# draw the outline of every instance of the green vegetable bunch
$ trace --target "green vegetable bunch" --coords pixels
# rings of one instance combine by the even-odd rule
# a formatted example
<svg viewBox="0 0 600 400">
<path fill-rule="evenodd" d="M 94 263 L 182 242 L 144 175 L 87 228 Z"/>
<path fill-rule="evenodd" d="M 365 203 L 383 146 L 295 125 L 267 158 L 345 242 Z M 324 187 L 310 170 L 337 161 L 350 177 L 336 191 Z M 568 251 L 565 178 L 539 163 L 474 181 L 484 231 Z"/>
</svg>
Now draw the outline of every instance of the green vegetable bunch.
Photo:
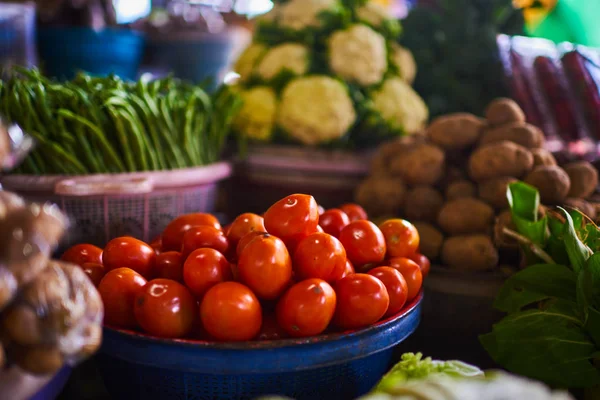
<svg viewBox="0 0 600 400">
<path fill-rule="evenodd" d="M 18 124 L 37 141 L 37 148 L 25 160 L 23 165 L 13 172 L 27 174 L 72 174 L 115 173 L 171 169 L 205 165 L 218 161 L 228 136 L 232 120 L 240 105 L 239 97 L 224 87 L 211 96 L 200 87 L 169 78 L 149 82 L 141 81 L 130 83 L 113 76 L 94 77 L 81 73 L 71 82 L 61 83 L 44 78 L 38 70 L 17 69 L 7 81 L 0 81 L 0 114 L 10 121 Z"/>
<path fill-rule="evenodd" d="M 518 232 L 505 229 L 505 233 L 522 243 L 528 266 L 507 280 L 496 299 L 495 307 L 509 314 L 493 327 L 492 332 L 480 338 L 482 344 L 495 361 L 513 372 L 543 381 L 549 384 L 566 388 L 591 388 L 600 386 L 600 270 L 600 229 L 579 211 L 560 208 L 548 211 L 543 216 L 539 216 L 539 195 L 536 189 L 521 182 L 509 185 L 508 194 L 513 220 Z"/>
<path fill-rule="evenodd" d="M 455 112 L 467 112 L 483 116 L 485 106 L 497 97 L 506 97 L 507 93 L 503 69 L 500 58 L 496 38 L 501 33 L 512 35 L 524 34 L 524 20 L 522 10 L 513 8 L 513 0 L 439 0 L 436 7 L 426 4 L 418 4 L 402 22 L 404 33 L 400 39 L 400 43 L 412 51 L 419 69 L 413 86 L 424 99 L 430 110 L 431 118 Z"/>
</svg>

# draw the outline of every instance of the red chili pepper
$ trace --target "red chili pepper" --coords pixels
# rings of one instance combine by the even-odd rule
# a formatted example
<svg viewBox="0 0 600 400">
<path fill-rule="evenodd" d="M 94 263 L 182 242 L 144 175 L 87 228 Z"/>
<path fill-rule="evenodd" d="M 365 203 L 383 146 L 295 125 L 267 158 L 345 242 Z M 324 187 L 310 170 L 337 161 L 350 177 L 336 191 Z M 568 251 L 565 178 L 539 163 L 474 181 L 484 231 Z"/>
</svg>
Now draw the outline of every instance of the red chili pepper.
<svg viewBox="0 0 600 400">
<path fill-rule="evenodd" d="M 534 68 L 539 82 L 552 110 L 559 129 L 558 133 L 564 141 L 574 141 L 581 138 L 580 130 L 576 121 L 573 106 L 567 95 L 567 87 L 560 81 L 559 77 L 560 71 L 553 61 L 550 57 L 538 56 L 534 61 Z"/>
<path fill-rule="evenodd" d="M 528 122 L 543 129 L 542 122 L 541 113 L 534 100 L 533 99 L 532 92 L 527 79 L 524 74 L 525 69 L 520 55 L 512 49 L 510 52 L 510 59 L 512 67 L 512 78 L 510 81 L 512 96 L 522 108 L 527 118 Z"/>
</svg>

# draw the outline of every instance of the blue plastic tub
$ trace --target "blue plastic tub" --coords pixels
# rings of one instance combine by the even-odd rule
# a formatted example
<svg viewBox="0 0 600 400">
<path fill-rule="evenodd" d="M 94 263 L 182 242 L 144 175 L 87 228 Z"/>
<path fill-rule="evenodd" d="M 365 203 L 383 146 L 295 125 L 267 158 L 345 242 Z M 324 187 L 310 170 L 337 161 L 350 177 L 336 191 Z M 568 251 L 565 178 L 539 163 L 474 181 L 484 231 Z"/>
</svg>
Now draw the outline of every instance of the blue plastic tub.
<svg viewBox="0 0 600 400">
<path fill-rule="evenodd" d="M 71 367 L 65 366 L 36 394 L 29 400 L 52 400 L 57 398 L 63 389 L 67 382 L 70 376 L 72 371 Z"/>
<path fill-rule="evenodd" d="M 311 338 L 245 343 L 214 343 L 184 340 L 168 340 L 150 337 L 140 333 L 105 328 L 102 347 L 97 359 L 99 369 L 109 393 L 116 400 L 144 399 L 149 400 L 220 400 L 253 399 L 260 395 L 273 394 L 285 395 L 298 400 L 350 400 L 367 393 L 391 366 L 394 347 L 413 333 L 420 322 L 422 294 L 396 316 L 366 329 L 344 334 L 329 334 Z"/>
<path fill-rule="evenodd" d="M 106 29 L 98 32 L 87 28 L 70 27 L 68 28 L 42 28 L 38 30 L 38 47 L 43 70 L 50 76 L 62 79 L 70 79 L 79 71 L 84 71 L 94 75 L 107 75 L 113 73 L 124 79 L 132 80 L 137 78 L 139 66 L 144 49 L 145 40 L 143 35 L 134 31 L 123 29 Z"/>
</svg>

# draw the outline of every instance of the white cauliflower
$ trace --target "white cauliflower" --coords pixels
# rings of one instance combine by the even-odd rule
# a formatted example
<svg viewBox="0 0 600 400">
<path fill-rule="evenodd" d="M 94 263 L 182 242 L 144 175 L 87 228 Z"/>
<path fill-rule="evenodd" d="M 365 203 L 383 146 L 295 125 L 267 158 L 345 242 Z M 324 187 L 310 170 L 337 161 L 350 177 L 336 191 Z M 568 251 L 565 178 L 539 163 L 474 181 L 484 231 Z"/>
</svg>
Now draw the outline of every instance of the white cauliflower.
<svg viewBox="0 0 600 400">
<path fill-rule="evenodd" d="M 391 15 L 386 7 L 379 3 L 374 1 L 368 1 L 367 3 L 357 9 L 357 16 L 360 21 L 366 23 L 375 27 L 380 27 L 384 21 L 393 19 L 393 16 Z"/>
<path fill-rule="evenodd" d="M 267 48 L 263 45 L 258 43 L 251 43 L 242 53 L 236 62 L 235 62 L 233 67 L 234 71 L 240 75 L 240 81 L 242 82 L 247 81 L 249 77 L 253 74 L 255 68 L 258 63 L 265 54 L 267 52 Z"/>
<path fill-rule="evenodd" d="M 335 32 L 331 36 L 329 42 L 329 65 L 334 72 L 344 79 L 365 86 L 373 85 L 381 81 L 387 69 L 387 64 L 386 45 L 384 37 L 366 25 L 360 24 L 356 24 L 345 30 Z"/>
<path fill-rule="evenodd" d="M 321 23 L 319 18 L 319 14 L 325 11 L 333 11 L 337 9 L 339 5 L 338 0 L 290 0 L 282 5 L 279 14 L 279 21 L 280 25 L 295 30 L 301 30 L 310 27 L 320 27 Z"/>
<path fill-rule="evenodd" d="M 391 61 L 400 72 L 400 75 L 403 80 L 409 84 L 413 84 L 417 71 L 417 67 L 416 62 L 410 50 L 407 49 L 393 42 L 392 47 Z"/>
<path fill-rule="evenodd" d="M 345 86 L 340 82 L 328 76 L 309 76 L 295 79 L 287 85 L 283 92 L 277 122 L 289 135 L 306 145 L 315 145 L 337 139 L 343 136 L 355 122 L 356 116 L 352 101 Z"/>
<path fill-rule="evenodd" d="M 277 108 L 277 100 L 275 92 L 271 88 L 263 86 L 258 86 L 240 93 L 243 104 L 233 122 L 233 129 L 249 138 L 262 141 L 266 141 L 270 139 L 273 133 Z"/>
<path fill-rule="evenodd" d="M 386 80 L 380 88 L 372 94 L 374 108 L 388 124 L 394 128 L 403 128 L 406 133 L 411 134 L 416 133 L 425 127 L 428 116 L 428 109 L 422 98 L 412 89 L 412 87 L 399 77 L 395 77 Z"/>
<path fill-rule="evenodd" d="M 307 47 L 303 45 L 295 43 L 284 43 L 269 50 L 258 65 L 257 72 L 263 79 L 269 80 L 273 78 L 279 73 L 285 69 L 289 70 L 298 75 L 304 75 L 308 69 L 309 63 L 309 51 Z"/>
</svg>

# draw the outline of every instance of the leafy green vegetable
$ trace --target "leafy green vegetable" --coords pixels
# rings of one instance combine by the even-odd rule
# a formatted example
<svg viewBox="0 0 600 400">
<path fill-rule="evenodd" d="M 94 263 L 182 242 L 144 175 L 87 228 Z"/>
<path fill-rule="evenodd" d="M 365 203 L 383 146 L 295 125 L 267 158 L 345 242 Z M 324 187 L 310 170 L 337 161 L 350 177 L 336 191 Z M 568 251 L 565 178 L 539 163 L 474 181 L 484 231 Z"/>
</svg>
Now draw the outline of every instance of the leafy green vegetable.
<svg viewBox="0 0 600 400">
<path fill-rule="evenodd" d="M 36 139 L 39 146 L 14 173 L 35 174 L 65 174 L 114 173 L 181 168 L 209 164 L 218 160 L 228 136 L 232 120 L 240 106 L 240 98 L 225 86 L 210 95 L 202 88 L 171 78 L 152 81 L 125 82 L 115 76 L 94 77 L 81 73 L 72 81 L 61 83 L 47 79 L 36 69 L 29 70 L 18 68 L 0 86 L 0 111 L 8 120 L 19 124 Z"/>
<path fill-rule="evenodd" d="M 600 346 L 600 253 L 595 253 L 598 234 L 598 228 L 577 211 L 558 208 L 549 212 L 537 222 L 539 202 L 528 187 L 523 182 L 510 185 L 508 193 L 513 218 L 519 234 L 529 244 L 523 248 L 531 255 L 554 258 L 554 263 L 537 264 L 530 265 L 507 280 L 496 299 L 495 307 L 509 314 L 493 327 L 492 332 L 480 338 L 482 344 L 495 361 L 511 371 L 561 387 L 590 388 L 600 384 L 600 370 L 595 363 Z M 541 226 L 535 224 L 547 219 L 544 225 L 544 236 L 547 240 L 541 241 Z"/>
</svg>

